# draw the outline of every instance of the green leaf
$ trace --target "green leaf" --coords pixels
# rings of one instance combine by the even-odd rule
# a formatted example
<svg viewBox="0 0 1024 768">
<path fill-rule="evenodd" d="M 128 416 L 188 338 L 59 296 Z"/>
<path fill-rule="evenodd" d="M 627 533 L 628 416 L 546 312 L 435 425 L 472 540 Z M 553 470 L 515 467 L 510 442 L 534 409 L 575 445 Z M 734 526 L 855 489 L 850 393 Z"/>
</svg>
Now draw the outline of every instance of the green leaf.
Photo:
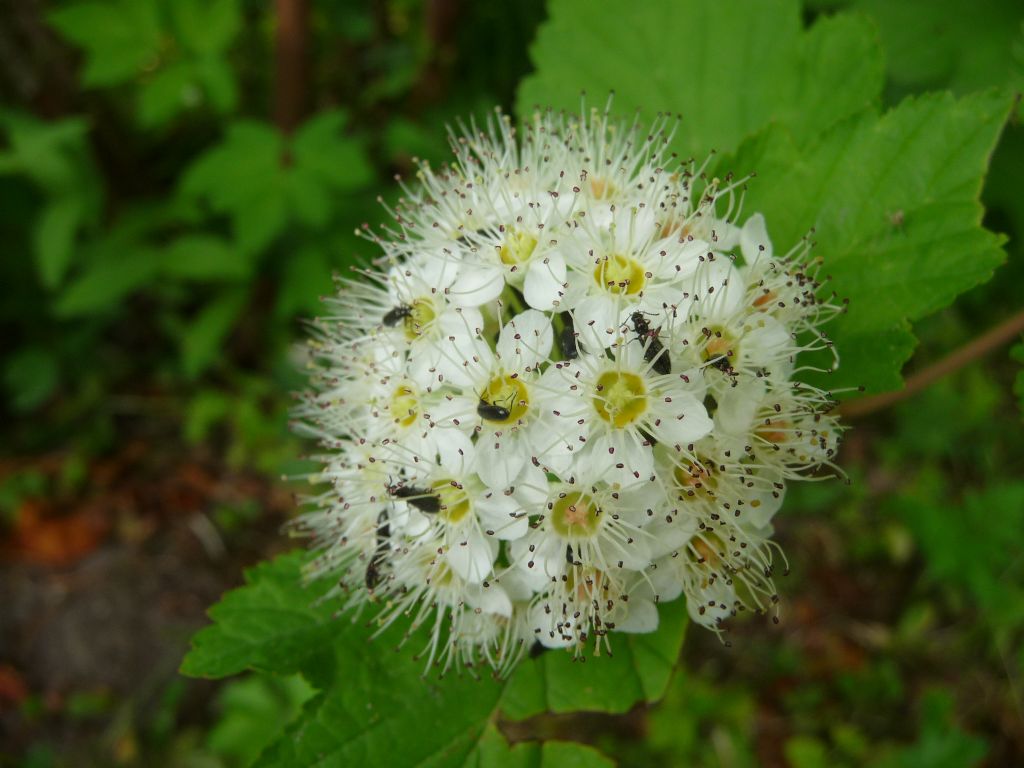
<svg viewBox="0 0 1024 768">
<path fill-rule="evenodd" d="M 27 347 L 19 350 L 5 361 L 4 380 L 12 410 L 23 412 L 31 411 L 48 400 L 56 388 L 59 380 L 59 368 L 57 359 L 53 352 L 41 347 Z"/>
<path fill-rule="evenodd" d="M 161 259 L 156 251 L 141 246 L 134 250 L 108 254 L 87 268 L 83 274 L 68 285 L 59 296 L 53 308 L 58 316 L 67 318 L 98 314 L 116 309 L 118 302 L 157 277 Z"/>
<path fill-rule="evenodd" d="M 618 713 L 627 711 L 639 701 L 653 701 L 662 697 L 669 683 L 681 649 L 687 623 L 686 608 L 682 601 L 659 606 L 660 626 L 656 632 L 648 634 L 617 634 L 613 636 L 613 656 L 609 658 L 592 658 L 584 662 L 574 660 L 570 654 L 560 651 L 548 651 L 535 660 L 524 661 L 510 680 L 502 700 L 502 713 L 512 719 L 522 719 L 547 711 L 558 713 L 586 710 Z"/>
<path fill-rule="evenodd" d="M 188 62 L 176 61 L 161 68 L 142 86 L 139 92 L 137 108 L 139 122 L 145 127 L 153 127 L 166 122 L 184 109 L 193 108 L 201 102 L 201 93 L 195 83 L 194 70 Z"/>
<path fill-rule="evenodd" d="M 624 636 L 615 638 L 621 650 L 614 659 L 594 658 L 584 665 L 545 660 L 524 661 L 508 681 L 458 674 L 442 679 L 424 674 L 423 662 L 412 655 L 425 638 L 415 635 L 396 653 L 405 629 L 397 624 L 371 640 L 373 628 L 345 617 L 333 618 L 336 601 L 315 602 L 332 586 L 327 581 L 303 588 L 299 569 L 310 555 L 296 551 L 248 571 L 246 586 L 229 593 L 209 612 L 215 623 L 199 632 L 181 668 L 184 674 L 217 677 L 234 674 L 248 668 L 285 674 L 299 671 L 321 692 L 307 703 L 303 714 L 257 763 L 266 767 L 316 764 L 322 766 L 387 765 L 464 766 L 544 765 L 561 758 L 570 765 L 603 766 L 608 764 L 593 751 L 574 745 L 508 747 L 490 723 L 501 709 L 513 717 L 579 703 L 582 708 L 625 711 L 640 697 L 659 695 L 665 689 L 681 640 L 684 609 L 680 603 L 661 631 L 641 642 Z M 587 689 L 596 680 L 593 700 L 581 693 L 561 695 L 554 686 Z M 538 683 L 538 674 L 551 676 Z"/>
<path fill-rule="evenodd" d="M 900 749 L 875 764 L 877 768 L 968 768 L 979 765 L 989 750 L 984 740 L 957 728 L 953 716 L 953 700 L 948 692 L 937 690 L 930 690 L 921 699 L 921 732 L 916 743 Z"/>
<path fill-rule="evenodd" d="M 337 192 L 353 191 L 373 181 L 373 170 L 361 145 L 353 139 L 345 137 L 342 132 L 347 121 L 345 113 L 338 110 L 322 112 L 304 124 L 296 134 L 292 148 L 297 166 L 314 175 Z"/>
<path fill-rule="evenodd" d="M 960 94 L 1010 82 L 1013 72 L 1014 42 L 1020 35 L 1024 12 L 1019 4 L 1002 0 L 978 0 L 969 4 L 957 0 L 854 0 L 851 6 L 869 13 L 877 21 L 889 66 L 889 75 L 898 93 L 944 87 Z"/>
<path fill-rule="evenodd" d="M 152 66 L 159 56 L 162 34 L 156 0 L 97 0 L 92 2 L 81 2 L 52 12 L 48 19 L 62 35 L 85 51 L 86 62 L 81 81 L 87 86 L 110 86 L 131 79 L 144 68 Z"/>
<path fill-rule="evenodd" d="M 266 675 L 252 675 L 224 686 L 216 701 L 222 713 L 205 739 L 207 748 L 219 757 L 225 758 L 229 765 L 252 765 L 264 749 L 280 736 L 284 729 L 301 711 L 302 705 L 314 695 L 315 691 L 298 674 L 282 678 Z"/>
<path fill-rule="evenodd" d="M 594 749 L 577 743 L 556 741 L 532 742 L 520 742 L 511 747 L 494 725 L 488 725 L 473 750 L 460 765 L 466 768 L 613 768 L 615 763 Z"/>
<path fill-rule="evenodd" d="M 238 0 L 174 0 L 169 5 L 170 16 L 178 37 L 185 47 L 196 54 L 205 55 L 219 54 L 225 51 L 236 37 L 242 22 Z"/>
<path fill-rule="evenodd" d="M 10 147 L 5 156 L 6 161 L 0 169 L 0 173 L 22 173 L 44 191 L 52 196 L 67 196 L 84 186 L 91 166 L 86 168 L 87 148 L 86 137 L 88 126 L 82 119 L 69 119 L 51 123 L 45 123 L 29 116 L 13 113 L 2 114 L 2 121 Z"/>
<path fill-rule="evenodd" d="M 280 317 L 289 317 L 303 313 L 314 313 L 320 309 L 320 297 L 329 294 L 332 288 L 331 270 L 323 250 L 316 247 L 305 247 L 285 262 L 284 270 L 275 305 L 275 314 Z"/>
<path fill-rule="evenodd" d="M 55 199 L 44 208 L 33 229 L 36 260 L 42 282 L 46 288 L 55 288 L 61 283 L 72 261 L 75 237 L 82 222 L 83 211 L 81 199 L 74 197 L 61 197 Z"/>
<path fill-rule="evenodd" d="M 165 248 L 163 255 L 162 271 L 168 276 L 203 281 L 226 280 L 232 281 L 248 278 L 252 269 L 252 263 L 241 252 L 219 237 L 203 234 L 181 236 Z"/>
<path fill-rule="evenodd" d="M 247 291 L 241 288 L 225 293 L 202 310 L 186 330 L 181 339 L 182 364 L 186 378 L 194 379 L 208 367 L 220 354 L 223 342 L 244 308 L 247 298 Z"/>
<path fill-rule="evenodd" d="M 369 630 L 348 625 L 339 631 L 334 647 L 334 669 L 330 682 L 283 738 L 265 752 L 258 765 L 264 768 L 314 764 L 321 766 L 386 765 L 462 766 L 473 752 L 500 697 L 501 686 L 496 680 L 454 676 L 441 680 L 434 677 L 419 678 L 423 670 L 422 662 L 413 661 L 409 649 L 396 653 L 390 648 L 400 636 L 392 631 L 368 644 Z"/>
<path fill-rule="evenodd" d="M 871 392 L 892 389 L 900 385 L 899 369 L 915 345 L 908 324 L 947 305 L 960 293 L 989 279 L 1005 256 L 1001 246 L 1003 239 L 981 227 L 982 211 L 978 198 L 987 164 L 1011 106 L 1011 99 L 1003 93 L 984 93 L 957 100 L 947 94 L 908 100 L 881 117 L 871 110 L 847 120 L 804 148 L 799 148 L 782 127 L 776 127 L 747 142 L 737 155 L 722 164 L 742 174 L 756 169 L 758 176 L 750 182 L 744 207 L 765 213 L 776 252 L 785 252 L 814 228 L 815 254 L 824 258 L 824 272 L 833 277 L 828 287 L 850 302 L 848 312 L 828 326 L 843 361 L 837 375 L 822 382 L 832 387 L 865 385 Z"/>
<path fill-rule="evenodd" d="M 550 19 L 541 28 L 530 55 L 538 71 L 522 83 L 517 100 L 519 115 L 526 115 L 536 105 L 579 110 L 581 89 L 590 94 L 590 105 L 602 104 L 608 91 L 615 91 L 614 110 L 624 115 L 639 107 L 649 118 L 659 111 L 682 112 L 676 143 L 684 153 L 704 155 L 713 149 L 732 150 L 746 137 L 773 120 L 793 120 L 796 136 L 811 136 L 876 100 L 882 85 L 881 59 L 872 26 L 861 17 L 845 17 L 821 21 L 808 33 L 801 29 L 799 3 L 795 0 L 742 0 L 726 3 L 708 3 L 701 0 L 662 0 L 640 3 L 614 0 L 596 14 L 588 0 L 554 0 L 549 7 Z"/>
<path fill-rule="evenodd" d="M 968 494 L 961 505 L 941 505 L 908 499 L 901 500 L 900 510 L 925 556 L 928 576 L 938 584 L 955 585 L 969 593 L 973 602 L 994 629 L 1018 629 L 1024 625 L 1024 588 L 1021 576 L 1024 571 L 1016 543 L 1024 526 L 1024 482 L 1010 482 L 991 486 L 980 492 Z"/>
<path fill-rule="evenodd" d="M 211 107 L 222 114 L 232 112 L 237 105 L 237 88 L 234 71 L 222 58 L 206 58 L 196 62 L 194 68 L 198 83 L 201 85 Z"/>
<path fill-rule="evenodd" d="M 182 193 L 188 197 L 206 198 L 215 210 L 230 215 L 239 248 L 250 253 L 262 250 L 295 222 L 314 228 L 322 228 L 336 211 L 337 194 L 363 186 L 371 180 L 370 166 L 360 145 L 340 135 L 344 117 L 340 112 L 328 112 L 314 118 L 303 126 L 290 144 L 271 126 L 253 121 L 241 121 L 230 126 L 223 142 L 202 156 L 187 170 L 182 183 Z"/>
<path fill-rule="evenodd" d="M 247 669 L 284 674 L 297 673 L 307 659 L 330 647 L 335 637 L 346 628 L 346 623 L 330 621 L 334 606 L 318 601 L 331 585 L 320 582 L 304 587 L 299 569 L 308 556 L 303 551 L 295 551 L 271 561 L 262 563 L 245 572 L 246 585 L 227 593 L 208 613 L 215 623 L 199 631 L 193 638 L 193 646 L 181 666 L 181 672 L 189 676 L 217 678 L 236 674 Z"/>
<path fill-rule="evenodd" d="M 206 198 L 214 210 L 231 216 L 236 240 L 242 250 L 250 253 L 260 251 L 282 232 L 287 224 L 287 199 L 284 179 L 286 171 L 282 163 L 284 143 L 279 133 L 269 125 L 252 121 L 240 121 L 229 126 L 224 140 L 196 160 L 184 173 L 181 191 L 188 197 Z"/>
</svg>

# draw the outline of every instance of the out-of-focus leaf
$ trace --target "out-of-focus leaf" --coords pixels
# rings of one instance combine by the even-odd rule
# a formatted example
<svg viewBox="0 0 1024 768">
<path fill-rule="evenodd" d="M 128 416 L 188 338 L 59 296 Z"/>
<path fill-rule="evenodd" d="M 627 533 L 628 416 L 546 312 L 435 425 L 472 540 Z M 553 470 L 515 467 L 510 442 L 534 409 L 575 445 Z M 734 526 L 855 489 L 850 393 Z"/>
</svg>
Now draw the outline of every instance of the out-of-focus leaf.
<svg viewBox="0 0 1024 768">
<path fill-rule="evenodd" d="M 252 121 L 241 121 L 230 126 L 223 141 L 204 154 L 187 169 L 182 181 L 182 190 L 186 195 L 207 199 L 213 209 L 231 216 L 238 246 L 249 253 L 259 251 L 280 234 L 287 222 L 287 202 L 285 192 L 283 158 L 284 143 L 279 133 L 268 125 Z"/>
<path fill-rule="evenodd" d="M 29 116 L 16 113 L 3 113 L 1 121 L 10 146 L 6 153 L 0 154 L 4 161 L 0 168 L 0 173 L 22 173 L 48 194 L 54 196 L 66 195 L 82 186 L 87 174 L 82 166 L 85 160 L 87 125 L 82 119 L 68 119 L 50 123 L 43 122 Z"/>
<path fill-rule="evenodd" d="M 178 37 L 185 47 L 196 54 L 207 55 L 222 53 L 232 42 L 240 29 L 242 20 L 238 0 L 174 0 L 169 5 L 170 17 Z"/>
<path fill-rule="evenodd" d="M 205 281 L 224 280 L 239 280 L 250 276 L 252 263 L 236 248 L 219 237 L 211 235 L 198 234 L 181 236 L 167 246 L 163 254 L 162 270 L 167 276 Z"/>
<path fill-rule="evenodd" d="M 232 408 L 232 397 L 222 391 L 211 389 L 201 390 L 189 401 L 185 411 L 184 428 L 184 437 L 190 444 L 195 445 L 201 443 L 208 435 L 211 429 L 228 416 Z"/>
<path fill-rule="evenodd" d="M 44 287 L 52 289 L 60 285 L 74 260 L 76 239 L 80 231 L 97 220 L 102 203 L 101 181 L 92 160 L 86 137 L 87 127 L 83 121 L 75 119 L 46 123 L 15 113 L 0 114 L 0 125 L 5 131 L 9 146 L 7 151 L 0 154 L 0 174 L 21 174 L 31 180 L 48 198 L 33 227 L 33 243 L 37 269 Z"/>
<path fill-rule="evenodd" d="M 195 62 L 194 67 L 195 76 L 202 87 L 211 106 L 217 111 L 223 114 L 229 113 L 235 109 L 237 102 L 237 87 L 233 70 L 222 58 L 207 58 Z"/>
<path fill-rule="evenodd" d="M 248 766 L 253 764 L 265 747 L 272 743 L 301 710 L 302 705 L 316 693 L 299 675 L 279 677 L 267 675 L 253 675 L 230 683 L 218 695 L 218 703 L 221 713 L 216 723 L 207 736 L 206 745 L 211 752 L 229 761 L 230 765 Z"/>
<path fill-rule="evenodd" d="M 876 762 L 871 763 L 872 768 L 972 768 L 979 765 L 989 750 L 985 741 L 956 727 L 953 715 L 953 701 L 951 696 L 944 691 L 934 690 L 929 692 L 921 699 L 921 731 L 916 743 L 899 749 Z"/>
<path fill-rule="evenodd" d="M 994 629 L 1012 629 L 1024 626 L 1024 563 L 1019 556 L 1019 536 L 1024 527 L 1024 483 L 1016 482 L 991 486 L 979 492 L 968 494 L 961 505 L 939 505 L 906 498 L 900 502 L 900 510 L 925 556 L 928 574 L 935 582 L 965 589 Z"/>
<path fill-rule="evenodd" d="M 83 212 L 81 200 L 70 195 L 56 199 L 44 208 L 34 227 L 34 236 L 37 262 L 43 286 L 53 289 L 61 283 L 72 261 L 73 251 L 76 234 L 81 224 Z"/>
<path fill-rule="evenodd" d="M 576 743 L 561 741 L 523 742 L 511 746 L 493 724 L 488 724 L 471 752 L 461 763 L 452 763 L 463 768 L 613 768 L 615 763 L 593 748 Z"/>
<path fill-rule="evenodd" d="M 335 110 L 321 113 L 304 124 L 296 134 L 292 149 L 297 166 L 314 175 L 335 192 L 352 191 L 368 184 L 373 179 L 373 171 L 360 144 L 342 134 L 347 118 L 343 112 Z"/>
<path fill-rule="evenodd" d="M 250 121 L 236 123 L 229 128 L 223 142 L 199 158 L 187 171 L 182 184 L 182 192 L 187 196 L 207 199 L 213 209 L 231 216 L 238 246 L 245 252 L 258 252 L 265 248 L 293 222 L 320 229 L 328 222 L 339 194 L 364 185 L 370 180 L 370 168 L 360 145 L 340 135 L 344 118 L 341 113 L 329 112 L 314 118 L 301 128 L 292 142 L 288 142 L 271 126 Z"/>
<path fill-rule="evenodd" d="M 4 380 L 10 404 L 14 410 L 24 412 L 30 411 L 47 401 L 56 388 L 59 377 L 58 361 L 52 352 L 42 347 L 26 347 L 18 351 L 6 360 L 4 368 Z"/>
<path fill-rule="evenodd" d="M 216 359 L 222 348 L 223 343 L 245 305 L 247 294 L 243 287 L 222 294 L 202 310 L 187 327 L 181 339 L 182 366 L 186 377 L 192 380 L 201 373 Z"/>
<path fill-rule="evenodd" d="M 1024 10 L 1021 4 L 1002 0 L 977 0 L 968 4 L 957 0 L 853 0 L 850 6 L 868 13 L 877 21 L 888 64 L 889 77 L 900 94 L 932 88 L 948 88 L 961 95 L 994 85 L 1011 84 L 1014 79 L 1014 44 L 1020 40 Z"/>
<path fill-rule="evenodd" d="M 803 736 L 797 736 L 788 740 L 785 745 L 785 753 L 788 765 L 792 768 L 829 768 L 832 764 L 829 760 L 826 747 L 820 740 Z"/>
<path fill-rule="evenodd" d="M 300 313 L 311 314 L 319 310 L 320 297 L 329 293 L 332 287 L 331 270 L 323 251 L 316 247 L 307 247 L 285 261 L 282 279 L 278 293 L 275 311 L 279 317 L 290 317 Z"/>
<path fill-rule="evenodd" d="M 157 0 L 94 0 L 74 4 L 53 11 L 49 16 L 50 21 L 61 34 L 84 50 L 86 59 L 81 81 L 87 86 L 109 86 L 131 79 L 143 69 L 155 65 L 160 53 L 162 33 Z"/>
<path fill-rule="evenodd" d="M 161 68 L 143 85 L 139 93 L 138 104 L 138 119 L 143 126 L 150 127 L 162 124 L 184 109 L 193 108 L 201 102 L 202 96 L 200 89 L 196 86 L 193 69 L 188 62 L 176 61 Z"/>
<path fill-rule="evenodd" d="M 1017 398 L 1019 407 L 1024 416 L 1024 368 L 1016 373 L 1013 390 Z M 1014 346 L 1011 350 L 1011 359 L 1024 366 L 1024 342 Z"/>
<path fill-rule="evenodd" d="M 156 250 L 141 246 L 129 252 L 113 252 L 91 265 L 62 291 L 54 305 L 55 314 L 66 318 L 97 314 L 115 309 L 119 301 L 156 278 L 159 274 L 161 262 L 160 254 Z"/>
</svg>

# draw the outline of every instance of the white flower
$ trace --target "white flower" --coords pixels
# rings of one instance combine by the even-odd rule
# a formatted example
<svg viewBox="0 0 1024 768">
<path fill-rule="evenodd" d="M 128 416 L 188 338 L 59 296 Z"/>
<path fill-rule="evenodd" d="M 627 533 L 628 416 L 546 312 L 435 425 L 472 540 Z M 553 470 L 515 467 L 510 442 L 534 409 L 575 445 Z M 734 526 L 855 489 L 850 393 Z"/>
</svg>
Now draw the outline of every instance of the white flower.
<svg viewBox="0 0 1024 768">
<path fill-rule="evenodd" d="M 839 433 L 828 394 L 799 382 L 803 351 L 831 348 L 818 326 L 838 309 L 822 299 L 806 242 L 786 255 L 776 255 L 760 213 L 736 222 L 735 182 L 705 179 L 704 168 L 675 162 L 666 149 L 671 132 L 663 121 L 648 129 L 618 125 L 596 112 L 585 117 L 538 113 L 517 133 L 503 115 L 454 139 L 455 163 L 435 171 L 425 164 L 391 213 L 393 228 L 367 237 L 384 251 L 376 267 L 342 283 L 308 346 L 311 388 L 300 396 L 295 414 L 300 430 L 320 443 L 323 469 L 309 478 L 320 486 L 293 530 L 313 537 L 320 554 L 309 564 L 310 577 L 332 576 L 349 609 L 374 611 L 379 627 L 408 621 L 407 638 L 424 638 L 427 664 L 489 665 L 503 675 L 534 648 L 567 648 L 576 654 L 610 645 L 615 632 L 654 632 L 663 605 L 684 594 L 692 620 L 720 632 L 720 622 L 743 609 L 773 611 L 777 600 L 770 576 L 781 554 L 769 538 L 788 483 L 833 462 Z"/>
</svg>

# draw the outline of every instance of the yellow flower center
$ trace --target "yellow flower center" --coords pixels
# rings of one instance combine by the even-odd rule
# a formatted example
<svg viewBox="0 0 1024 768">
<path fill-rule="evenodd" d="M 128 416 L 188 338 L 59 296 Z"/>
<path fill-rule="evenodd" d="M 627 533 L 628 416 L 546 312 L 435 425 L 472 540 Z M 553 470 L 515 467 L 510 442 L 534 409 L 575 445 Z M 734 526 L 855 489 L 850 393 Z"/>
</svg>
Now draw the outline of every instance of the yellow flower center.
<svg viewBox="0 0 1024 768">
<path fill-rule="evenodd" d="M 419 404 L 417 394 L 410 384 L 404 382 L 397 386 L 391 397 L 390 406 L 390 411 L 394 418 L 396 423 L 403 427 L 411 426 L 416 420 L 419 414 Z"/>
<path fill-rule="evenodd" d="M 501 424 L 517 423 L 524 420 L 529 408 L 529 394 L 527 386 L 517 377 L 515 378 L 509 375 L 501 375 L 491 380 L 481 394 L 481 399 L 489 404 L 505 408 L 510 413 L 506 419 L 487 419 L 490 421 Z"/>
<path fill-rule="evenodd" d="M 611 198 L 617 190 L 614 184 L 608 179 L 597 176 L 594 176 L 589 179 L 589 185 L 591 194 L 594 199 L 602 200 Z"/>
<path fill-rule="evenodd" d="M 722 363 L 732 364 L 737 360 L 739 349 L 737 339 L 725 329 L 721 327 L 715 326 L 708 329 L 707 341 L 702 352 L 702 359 L 706 362 L 710 360 L 716 360 Z"/>
<path fill-rule="evenodd" d="M 627 256 L 620 254 L 614 254 L 600 259 L 593 275 L 595 282 L 602 288 L 613 294 L 635 295 L 643 290 L 645 282 L 645 271 L 639 262 Z"/>
<path fill-rule="evenodd" d="M 449 478 L 444 478 L 432 483 L 431 488 L 441 500 L 440 516 L 448 523 L 455 524 L 464 519 L 471 512 L 471 502 L 464 486 Z"/>
<path fill-rule="evenodd" d="M 416 299 L 410 305 L 410 311 L 404 319 L 404 329 L 407 340 L 412 341 L 426 332 L 438 315 L 433 301 L 429 299 Z"/>
<path fill-rule="evenodd" d="M 529 233 L 513 230 L 509 230 L 506 235 L 505 242 L 499 249 L 499 256 L 502 263 L 508 266 L 514 266 L 522 264 L 530 259 L 538 243 L 537 239 Z"/>
<path fill-rule="evenodd" d="M 572 491 L 560 496 L 551 506 L 551 521 L 555 530 L 561 537 L 570 539 L 587 538 L 593 537 L 599 530 L 602 520 L 602 512 L 593 499 L 587 494 L 577 491 Z"/>
<path fill-rule="evenodd" d="M 690 463 L 685 466 L 677 466 L 673 474 L 679 493 L 680 500 L 695 499 L 710 501 L 715 501 L 718 481 L 711 473 L 708 468 L 696 463 Z"/>
<path fill-rule="evenodd" d="M 598 378 L 593 404 L 599 417 L 617 428 L 623 428 L 635 422 L 647 409 L 647 391 L 643 380 L 639 375 L 627 372 L 607 371 Z"/>
</svg>

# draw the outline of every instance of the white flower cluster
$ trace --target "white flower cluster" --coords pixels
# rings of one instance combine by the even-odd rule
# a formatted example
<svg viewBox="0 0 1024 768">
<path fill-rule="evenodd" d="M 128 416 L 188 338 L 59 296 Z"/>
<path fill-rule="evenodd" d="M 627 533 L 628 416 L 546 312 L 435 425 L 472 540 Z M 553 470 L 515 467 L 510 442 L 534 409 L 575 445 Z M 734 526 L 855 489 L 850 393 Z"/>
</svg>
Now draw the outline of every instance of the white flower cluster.
<svg viewBox="0 0 1024 768">
<path fill-rule="evenodd" d="M 321 442 L 325 490 L 296 525 L 320 550 L 310 574 L 334 576 L 350 607 L 374 606 L 381 627 L 404 615 L 426 632 L 428 663 L 488 663 L 504 673 L 527 651 L 607 645 L 609 631 L 650 632 L 658 625 L 658 605 L 684 594 L 691 619 L 712 628 L 741 609 L 771 610 L 774 603 L 772 524 L 787 483 L 831 462 L 839 434 L 827 393 L 793 381 L 798 352 L 831 346 L 816 327 L 836 308 L 817 299 L 820 287 L 805 264 L 806 244 L 787 256 L 775 256 L 761 214 L 737 226 L 738 185 L 706 178 L 701 169 L 668 153 L 672 127 L 664 119 L 647 131 L 609 121 L 606 112 L 575 117 L 546 112 L 518 131 L 502 115 L 453 139 L 456 161 L 438 171 L 424 164 L 383 235 L 367 234 L 384 252 L 376 267 L 343 284 L 311 341 L 312 388 L 299 399 L 298 422 Z"/>
</svg>

